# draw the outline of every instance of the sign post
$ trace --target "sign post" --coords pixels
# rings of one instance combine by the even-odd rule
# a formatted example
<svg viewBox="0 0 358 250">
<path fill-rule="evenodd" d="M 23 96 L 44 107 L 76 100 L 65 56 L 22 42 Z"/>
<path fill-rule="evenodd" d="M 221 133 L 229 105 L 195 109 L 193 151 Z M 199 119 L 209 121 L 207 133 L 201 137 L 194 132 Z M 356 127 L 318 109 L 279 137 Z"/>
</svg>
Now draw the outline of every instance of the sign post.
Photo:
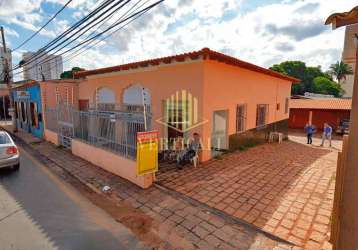
<svg viewBox="0 0 358 250">
<path fill-rule="evenodd" d="M 148 131 L 146 132 L 138 132 L 137 135 L 137 171 L 136 169 L 137 176 L 146 175 L 144 174 L 154 173 L 158 171 L 158 131 Z"/>
</svg>

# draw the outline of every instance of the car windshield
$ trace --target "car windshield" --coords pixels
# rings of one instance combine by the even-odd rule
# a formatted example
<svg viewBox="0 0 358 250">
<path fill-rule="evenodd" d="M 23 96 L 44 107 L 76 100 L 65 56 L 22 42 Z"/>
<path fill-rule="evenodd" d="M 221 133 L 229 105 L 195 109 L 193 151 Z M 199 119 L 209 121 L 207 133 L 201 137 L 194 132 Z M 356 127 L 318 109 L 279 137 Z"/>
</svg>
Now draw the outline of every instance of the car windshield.
<svg viewBox="0 0 358 250">
<path fill-rule="evenodd" d="M 0 144 L 6 144 L 11 143 L 11 141 L 8 135 L 4 133 L 0 133 Z"/>
</svg>

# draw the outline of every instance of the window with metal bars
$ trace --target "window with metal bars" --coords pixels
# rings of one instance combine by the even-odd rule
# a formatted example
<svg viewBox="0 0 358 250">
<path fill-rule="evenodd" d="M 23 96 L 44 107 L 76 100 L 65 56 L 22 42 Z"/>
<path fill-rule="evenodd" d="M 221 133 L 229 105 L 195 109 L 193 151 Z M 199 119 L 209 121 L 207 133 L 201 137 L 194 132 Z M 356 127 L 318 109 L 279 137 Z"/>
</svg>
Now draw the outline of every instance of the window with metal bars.
<svg viewBox="0 0 358 250">
<path fill-rule="evenodd" d="M 236 132 L 239 133 L 245 131 L 246 127 L 246 104 L 238 104 L 236 108 Z"/>
<path fill-rule="evenodd" d="M 259 104 L 257 105 L 256 122 L 256 127 L 260 127 L 266 125 L 267 121 L 268 114 L 267 116 L 269 105 L 267 104 Z"/>
</svg>

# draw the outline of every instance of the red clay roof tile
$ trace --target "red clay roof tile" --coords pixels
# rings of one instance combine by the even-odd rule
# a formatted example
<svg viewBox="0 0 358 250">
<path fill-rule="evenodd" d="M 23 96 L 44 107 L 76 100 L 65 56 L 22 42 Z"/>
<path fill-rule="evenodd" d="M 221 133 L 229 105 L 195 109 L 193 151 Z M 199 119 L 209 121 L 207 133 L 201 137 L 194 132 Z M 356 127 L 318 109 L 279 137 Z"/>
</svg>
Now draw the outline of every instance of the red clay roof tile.
<svg viewBox="0 0 358 250">
<path fill-rule="evenodd" d="M 299 79 L 284 75 L 274 71 L 252 64 L 224 54 L 211 50 L 208 48 L 204 48 L 201 50 L 187 53 L 159 58 L 153 59 L 130 63 L 127 64 L 97 69 L 93 70 L 81 71 L 75 73 L 75 77 L 78 78 L 85 77 L 91 75 L 101 74 L 108 73 L 116 71 L 127 70 L 133 68 L 151 65 L 157 65 L 161 62 L 168 64 L 172 63 L 173 60 L 178 61 L 184 61 L 186 57 L 188 57 L 193 60 L 197 60 L 201 55 L 204 60 L 214 60 L 235 66 L 248 69 L 256 72 L 261 73 L 285 80 L 290 81 L 293 83 L 298 83 L 301 81 Z"/>
<path fill-rule="evenodd" d="M 325 109 L 330 110 L 328 109 L 339 110 L 350 110 L 351 108 L 352 101 L 353 100 L 349 99 L 329 98 L 331 99 L 291 99 L 290 102 L 290 108 L 293 109 Z"/>
</svg>

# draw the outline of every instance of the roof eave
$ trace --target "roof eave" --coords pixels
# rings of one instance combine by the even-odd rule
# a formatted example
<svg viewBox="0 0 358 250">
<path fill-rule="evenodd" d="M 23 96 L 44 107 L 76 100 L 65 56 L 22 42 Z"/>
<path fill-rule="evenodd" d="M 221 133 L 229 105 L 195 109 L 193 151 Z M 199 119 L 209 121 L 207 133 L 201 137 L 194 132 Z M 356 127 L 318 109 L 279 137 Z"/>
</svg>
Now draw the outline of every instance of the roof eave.
<svg viewBox="0 0 358 250">
<path fill-rule="evenodd" d="M 329 16 L 325 22 L 325 25 L 329 25 L 332 24 L 333 29 L 335 29 L 344 26 L 351 25 L 357 23 L 358 23 L 358 5 L 348 12 L 339 13 L 335 13 Z"/>
<path fill-rule="evenodd" d="M 255 65 L 238 59 L 234 57 L 221 53 L 211 50 L 208 48 L 204 48 L 201 50 L 177 55 L 142 61 L 121 65 L 98 69 L 85 71 L 79 71 L 74 73 L 74 77 L 77 79 L 92 75 L 104 74 L 113 72 L 117 71 L 126 70 L 133 68 L 143 67 L 143 65 L 159 65 L 160 62 L 168 63 L 173 61 L 173 60 L 181 62 L 185 60 L 185 58 L 189 58 L 192 60 L 197 60 L 201 55 L 204 60 L 212 60 L 221 62 L 226 63 L 233 66 L 236 66 L 274 77 L 292 82 L 293 84 L 297 84 L 301 82 L 301 80 L 296 78 L 285 75 L 278 72 Z"/>
</svg>

